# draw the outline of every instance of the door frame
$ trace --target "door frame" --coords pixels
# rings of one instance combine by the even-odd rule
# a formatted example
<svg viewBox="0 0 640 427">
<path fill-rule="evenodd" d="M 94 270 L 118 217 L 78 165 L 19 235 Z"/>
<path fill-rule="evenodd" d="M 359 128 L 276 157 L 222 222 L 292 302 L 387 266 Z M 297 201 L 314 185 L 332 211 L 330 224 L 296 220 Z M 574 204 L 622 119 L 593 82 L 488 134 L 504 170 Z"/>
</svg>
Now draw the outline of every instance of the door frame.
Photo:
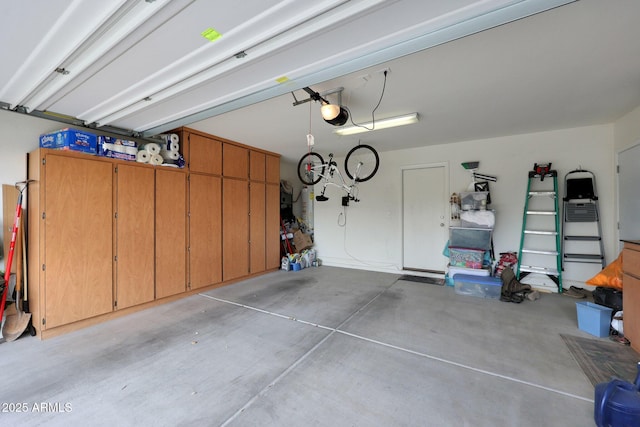
<svg viewBox="0 0 640 427">
<path fill-rule="evenodd" d="M 442 274 L 446 273 L 446 269 L 443 273 L 439 271 L 409 269 L 405 269 L 405 237 L 404 210 L 405 206 L 404 193 L 404 181 L 403 179 L 405 170 L 439 168 L 443 168 L 444 180 L 445 185 L 443 202 L 446 207 L 450 197 L 450 179 L 449 162 L 446 161 L 442 162 L 437 162 L 400 166 L 400 178 L 401 188 L 400 195 L 401 205 L 400 209 L 401 213 L 399 217 L 401 236 L 401 271 L 409 273 Z M 448 229 L 450 225 L 450 213 L 447 208 L 444 219 L 445 227 Z"/>
</svg>

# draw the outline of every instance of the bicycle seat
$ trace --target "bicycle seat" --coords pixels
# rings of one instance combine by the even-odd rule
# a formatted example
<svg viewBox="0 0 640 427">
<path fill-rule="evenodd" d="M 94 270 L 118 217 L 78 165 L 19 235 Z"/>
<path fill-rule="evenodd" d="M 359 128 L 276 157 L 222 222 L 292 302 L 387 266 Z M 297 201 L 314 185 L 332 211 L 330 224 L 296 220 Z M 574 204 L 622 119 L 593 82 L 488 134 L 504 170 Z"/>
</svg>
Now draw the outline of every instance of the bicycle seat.
<svg viewBox="0 0 640 427">
<path fill-rule="evenodd" d="M 318 195 L 317 197 L 316 195 L 316 200 L 320 202 L 324 201 L 328 201 L 329 199 L 329 198 L 323 195 Z"/>
</svg>

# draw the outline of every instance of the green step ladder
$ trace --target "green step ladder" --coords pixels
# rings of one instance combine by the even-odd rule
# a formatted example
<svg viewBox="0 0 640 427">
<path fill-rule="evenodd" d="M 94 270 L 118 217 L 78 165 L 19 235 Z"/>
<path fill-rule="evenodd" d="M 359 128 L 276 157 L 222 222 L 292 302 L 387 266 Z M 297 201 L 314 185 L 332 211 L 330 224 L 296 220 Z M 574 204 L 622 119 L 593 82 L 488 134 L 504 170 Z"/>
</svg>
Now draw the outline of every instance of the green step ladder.
<svg viewBox="0 0 640 427">
<path fill-rule="evenodd" d="M 519 280 L 532 273 L 546 275 L 557 285 L 558 293 L 562 293 L 562 272 L 561 239 L 558 193 L 557 171 L 551 169 L 551 163 L 539 165 L 535 164 L 533 170 L 528 172 L 528 182 L 523 215 L 522 231 L 518 256 L 518 262 L 516 276 Z"/>
</svg>

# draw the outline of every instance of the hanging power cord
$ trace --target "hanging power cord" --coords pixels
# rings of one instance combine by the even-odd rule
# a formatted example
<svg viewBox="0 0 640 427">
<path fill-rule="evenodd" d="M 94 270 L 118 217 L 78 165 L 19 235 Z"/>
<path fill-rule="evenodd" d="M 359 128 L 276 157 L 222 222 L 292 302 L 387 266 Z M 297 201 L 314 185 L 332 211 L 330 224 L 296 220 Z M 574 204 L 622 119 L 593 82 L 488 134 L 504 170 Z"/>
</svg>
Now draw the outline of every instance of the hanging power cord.
<svg viewBox="0 0 640 427">
<path fill-rule="evenodd" d="M 363 125 L 358 124 L 353 121 L 353 115 L 348 107 L 344 106 L 345 110 L 349 113 L 349 117 L 352 124 L 357 127 L 361 127 L 370 131 L 375 130 L 375 113 L 378 108 L 379 107 L 384 96 L 386 87 L 387 77 L 388 70 L 383 71 L 384 77 L 383 85 L 380 97 L 376 105 L 372 111 L 372 124 L 371 129 Z"/>
<path fill-rule="evenodd" d="M 358 262 L 364 265 L 375 267 L 391 267 L 398 271 L 402 271 L 402 268 L 398 267 L 398 265 L 391 263 L 371 263 L 358 258 L 353 255 L 348 251 L 347 246 L 347 210 L 345 206 L 343 206 L 343 210 L 338 216 L 337 222 L 339 227 L 343 227 L 343 249 L 346 255 Z"/>
</svg>

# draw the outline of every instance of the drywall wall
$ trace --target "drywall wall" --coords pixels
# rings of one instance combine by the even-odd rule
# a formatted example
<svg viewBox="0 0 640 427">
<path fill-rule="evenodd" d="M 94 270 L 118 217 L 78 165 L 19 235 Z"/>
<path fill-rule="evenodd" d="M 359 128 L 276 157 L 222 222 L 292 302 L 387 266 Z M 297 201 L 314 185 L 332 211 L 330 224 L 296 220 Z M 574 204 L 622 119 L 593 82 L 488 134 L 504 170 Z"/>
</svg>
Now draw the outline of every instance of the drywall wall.
<svg viewBox="0 0 640 427">
<path fill-rule="evenodd" d="M 37 148 L 39 135 L 66 127 L 60 123 L 53 121 L 31 117 L 0 109 L 0 151 L 2 155 L 0 159 L 0 183 L 12 185 L 26 179 L 26 153 Z M 4 270 L 4 255 L 0 244 L 0 269 Z M 0 232 L 0 241 L 2 241 L 4 233 L 11 232 L 2 228 Z M 2 210 L 0 208 L 0 224 L 2 224 L 3 218 Z"/>
<path fill-rule="evenodd" d="M 618 120 L 614 125 L 614 145 L 616 165 L 621 165 L 617 176 L 616 189 L 616 199 L 620 202 L 616 204 L 615 216 L 621 227 L 616 227 L 616 240 L 623 238 L 639 238 L 640 223 L 637 213 L 640 206 L 640 188 L 637 184 L 638 171 L 637 166 L 637 160 L 640 155 L 640 106 Z M 622 249 L 623 243 L 618 240 L 618 248 Z"/>
<path fill-rule="evenodd" d="M 614 124 L 614 149 L 616 153 L 628 148 L 640 142 L 640 106 L 639 106 L 618 120 Z"/>
<path fill-rule="evenodd" d="M 466 191 L 471 179 L 470 173 L 461 166 L 462 162 L 480 160 L 479 172 L 496 176 L 498 181 L 490 184 L 492 203 L 490 207 L 496 211 L 496 224 L 494 236 L 495 251 L 517 251 L 519 247 L 524 202 L 529 170 L 537 163 L 552 162 L 559 175 L 560 196 L 564 190 L 563 180 L 566 173 L 579 167 L 592 171 L 596 174 L 601 207 L 606 257 L 609 261 L 617 256 L 614 229 L 614 136 L 613 124 L 610 124 L 488 139 L 380 153 L 381 163 L 378 174 L 370 181 L 361 184 L 359 188 L 361 201 L 344 208 L 340 205 L 340 193 L 336 190 L 329 190 L 332 197 L 329 202 L 315 203 L 315 238 L 318 255 L 326 265 L 342 266 L 392 272 L 400 272 L 402 259 L 401 167 L 447 162 L 449 167 L 450 192 Z M 582 282 L 591 277 L 596 270 L 586 268 L 579 266 L 566 267 L 564 280 Z M 338 165 L 344 161 L 338 158 Z M 366 144 L 366 135 L 362 142 Z"/>
</svg>

